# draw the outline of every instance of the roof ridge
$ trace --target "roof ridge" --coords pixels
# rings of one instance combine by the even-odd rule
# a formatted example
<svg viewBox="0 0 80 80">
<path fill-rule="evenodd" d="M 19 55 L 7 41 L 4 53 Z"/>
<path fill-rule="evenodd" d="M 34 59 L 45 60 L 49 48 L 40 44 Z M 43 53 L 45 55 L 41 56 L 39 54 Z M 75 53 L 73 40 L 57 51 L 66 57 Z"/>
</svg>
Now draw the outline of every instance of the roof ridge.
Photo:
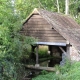
<svg viewBox="0 0 80 80">
<path fill-rule="evenodd" d="M 39 14 L 38 8 L 34 8 L 34 11 L 33 9 L 32 14 Z"/>
</svg>

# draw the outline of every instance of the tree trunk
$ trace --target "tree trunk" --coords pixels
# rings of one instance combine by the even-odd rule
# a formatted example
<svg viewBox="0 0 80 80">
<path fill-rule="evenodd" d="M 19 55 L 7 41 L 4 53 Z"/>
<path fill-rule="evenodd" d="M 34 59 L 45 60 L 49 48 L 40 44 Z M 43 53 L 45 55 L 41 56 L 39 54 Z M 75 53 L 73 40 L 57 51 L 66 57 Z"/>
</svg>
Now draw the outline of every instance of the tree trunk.
<svg viewBox="0 0 80 80">
<path fill-rule="evenodd" d="M 65 14 L 68 15 L 69 13 L 69 0 L 65 0 Z"/>
<path fill-rule="evenodd" d="M 59 7 L 59 0 L 57 0 L 57 8 L 58 14 L 60 12 Z"/>
</svg>

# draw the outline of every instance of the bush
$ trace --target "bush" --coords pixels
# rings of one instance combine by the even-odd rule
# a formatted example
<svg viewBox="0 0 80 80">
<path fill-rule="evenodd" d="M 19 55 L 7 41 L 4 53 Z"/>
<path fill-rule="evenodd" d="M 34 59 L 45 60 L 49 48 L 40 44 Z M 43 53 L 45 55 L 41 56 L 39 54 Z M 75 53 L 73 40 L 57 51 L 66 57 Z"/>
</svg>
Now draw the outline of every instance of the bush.
<svg viewBox="0 0 80 80">
<path fill-rule="evenodd" d="M 71 64 L 70 63 L 68 60 L 64 66 L 55 66 L 56 70 L 55 72 L 51 72 L 44 75 L 44 74 L 42 76 L 42 74 L 32 79 L 33 80 L 80 80 L 80 62 L 75 62 Z M 42 72 L 44 73 L 44 71 Z"/>
</svg>

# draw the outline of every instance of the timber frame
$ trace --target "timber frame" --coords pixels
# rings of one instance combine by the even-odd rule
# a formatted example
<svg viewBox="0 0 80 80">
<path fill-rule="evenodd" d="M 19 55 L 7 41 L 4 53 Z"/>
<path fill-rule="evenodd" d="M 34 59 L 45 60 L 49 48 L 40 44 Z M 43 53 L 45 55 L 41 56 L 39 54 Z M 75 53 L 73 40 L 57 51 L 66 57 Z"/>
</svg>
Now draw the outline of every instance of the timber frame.
<svg viewBox="0 0 80 80">
<path fill-rule="evenodd" d="M 51 46 L 57 46 L 61 51 L 63 53 L 71 60 L 74 60 L 79 61 L 80 59 L 79 55 L 80 49 L 80 26 L 69 16 L 64 15 L 64 14 L 52 12 L 42 9 L 39 9 L 35 8 L 34 10 L 25 21 L 23 24 L 22 29 L 20 31 L 21 34 L 27 36 L 33 37 L 38 40 L 37 41 L 37 42 L 34 43 L 37 45 L 36 48 L 36 64 L 39 64 L 38 59 L 38 53 L 39 45 L 46 45 L 50 47 Z M 64 46 L 66 49 L 66 50 L 63 48 Z"/>
</svg>

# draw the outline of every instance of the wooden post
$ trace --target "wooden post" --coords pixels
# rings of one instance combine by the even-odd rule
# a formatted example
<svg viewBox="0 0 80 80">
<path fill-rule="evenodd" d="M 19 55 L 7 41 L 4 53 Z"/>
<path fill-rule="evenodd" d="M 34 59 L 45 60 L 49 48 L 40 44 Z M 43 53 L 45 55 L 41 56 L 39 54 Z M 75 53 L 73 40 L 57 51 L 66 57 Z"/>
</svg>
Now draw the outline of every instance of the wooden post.
<svg viewBox="0 0 80 80">
<path fill-rule="evenodd" d="M 38 64 L 38 45 L 36 48 L 36 64 Z"/>
<path fill-rule="evenodd" d="M 52 52 L 52 45 L 50 45 L 48 46 L 50 53 L 51 57 L 53 53 Z"/>
<path fill-rule="evenodd" d="M 70 61 L 71 59 L 70 54 L 72 50 L 71 49 L 71 45 L 69 44 L 68 43 L 66 48 L 67 54 L 67 56 Z"/>
<path fill-rule="evenodd" d="M 39 46 L 37 44 L 36 51 L 36 65 L 34 66 L 39 67 L 39 59 L 38 52 Z"/>
<path fill-rule="evenodd" d="M 31 46 L 31 51 L 30 58 L 36 60 L 35 50 L 36 46 L 32 45 Z"/>
</svg>

